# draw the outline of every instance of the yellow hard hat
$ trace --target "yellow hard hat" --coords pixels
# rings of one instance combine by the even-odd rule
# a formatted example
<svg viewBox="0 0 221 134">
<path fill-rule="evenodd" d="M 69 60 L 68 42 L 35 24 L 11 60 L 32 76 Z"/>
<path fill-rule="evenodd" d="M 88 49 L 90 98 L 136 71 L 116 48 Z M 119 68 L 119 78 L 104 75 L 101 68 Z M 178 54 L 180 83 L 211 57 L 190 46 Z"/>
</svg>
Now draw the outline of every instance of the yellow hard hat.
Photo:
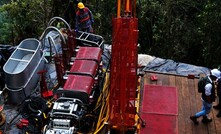
<svg viewBox="0 0 221 134">
<path fill-rule="evenodd" d="M 85 7 L 83 3 L 81 2 L 78 3 L 78 8 L 81 9 L 83 9 Z"/>
</svg>

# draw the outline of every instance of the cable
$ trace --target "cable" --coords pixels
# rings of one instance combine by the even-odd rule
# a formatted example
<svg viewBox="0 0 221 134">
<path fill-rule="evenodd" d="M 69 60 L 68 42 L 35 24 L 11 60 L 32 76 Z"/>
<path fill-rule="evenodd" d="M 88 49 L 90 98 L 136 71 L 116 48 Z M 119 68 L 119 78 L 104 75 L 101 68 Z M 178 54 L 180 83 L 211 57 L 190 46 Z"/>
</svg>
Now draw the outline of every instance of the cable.
<svg viewBox="0 0 221 134">
<path fill-rule="evenodd" d="M 100 111 L 99 117 L 97 123 L 96 130 L 95 128 L 94 134 L 97 134 L 104 126 L 106 121 L 107 123 L 109 116 L 109 94 L 110 96 L 109 91 L 109 83 L 110 85 L 109 77 L 107 74 L 105 78 L 105 83 L 102 91 L 102 95 L 100 95 L 99 100 L 99 101 L 103 102 L 103 104 Z"/>
<path fill-rule="evenodd" d="M 26 100 L 24 104 L 23 103 L 21 110 L 20 108 L 20 113 L 25 120 L 26 118 L 29 122 L 28 126 L 25 126 L 23 129 L 24 131 L 29 132 L 35 134 L 36 134 L 40 133 L 40 131 L 44 124 L 45 114 L 44 116 L 46 109 L 47 111 L 48 105 L 46 104 L 48 104 L 46 100 L 39 96 L 34 96 L 36 97 L 31 97 L 30 99 Z"/>
<path fill-rule="evenodd" d="M 4 132 L 6 132 L 8 128 L 12 125 L 14 125 L 12 124 L 16 122 L 14 121 L 18 121 L 20 118 L 18 118 L 21 113 L 25 114 L 24 113 L 23 109 L 24 110 L 25 109 L 26 111 L 25 107 L 27 103 L 27 101 L 30 97 L 31 96 L 26 96 L 28 97 L 24 97 L 26 98 L 18 104 L 17 105 L 17 110 L 15 110 L 19 112 L 8 122 L 6 124 L 4 128 Z M 34 91 L 31 95 L 35 93 Z M 17 120 L 15 120 L 16 118 Z"/>
<path fill-rule="evenodd" d="M 47 106 L 46 102 L 48 102 L 46 100 L 41 97 L 32 97 L 29 102 L 28 105 L 29 110 L 34 113 L 39 113 L 39 111 L 44 112 L 46 110 Z"/>
</svg>

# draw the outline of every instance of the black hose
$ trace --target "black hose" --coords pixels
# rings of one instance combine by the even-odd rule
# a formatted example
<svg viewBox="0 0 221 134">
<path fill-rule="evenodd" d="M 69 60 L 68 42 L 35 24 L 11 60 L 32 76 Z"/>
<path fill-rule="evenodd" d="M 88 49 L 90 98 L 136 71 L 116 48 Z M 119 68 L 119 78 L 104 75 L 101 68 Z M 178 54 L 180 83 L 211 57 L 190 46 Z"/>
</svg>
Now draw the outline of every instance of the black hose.
<svg viewBox="0 0 221 134">
<path fill-rule="evenodd" d="M 28 108 L 31 112 L 35 113 L 39 113 L 39 111 L 44 112 L 47 108 L 47 103 L 46 105 L 47 101 L 41 97 L 32 97 L 29 102 L 28 104 Z"/>
<path fill-rule="evenodd" d="M 36 97 L 32 97 L 28 100 L 25 103 L 21 110 L 22 117 L 28 120 L 29 121 L 29 125 L 23 128 L 26 132 L 29 132 L 33 134 L 38 134 L 43 126 L 44 122 L 44 118 L 43 113 L 45 113 L 48 107 L 47 106 L 47 101 L 43 98 L 39 96 L 34 96 Z"/>
</svg>

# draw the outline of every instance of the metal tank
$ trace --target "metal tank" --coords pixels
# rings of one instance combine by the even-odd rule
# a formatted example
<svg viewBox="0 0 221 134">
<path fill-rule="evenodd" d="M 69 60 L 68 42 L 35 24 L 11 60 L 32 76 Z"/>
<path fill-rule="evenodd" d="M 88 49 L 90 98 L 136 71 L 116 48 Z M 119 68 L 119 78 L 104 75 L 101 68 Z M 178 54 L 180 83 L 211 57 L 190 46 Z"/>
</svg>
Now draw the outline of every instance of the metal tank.
<svg viewBox="0 0 221 134">
<path fill-rule="evenodd" d="M 8 89 L 9 99 L 12 103 L 17 103 L 25 99 L 25 97 L 29 96 L 36 86 L 40 76 L 40 75 L 36 73 L 44 68 L 44 57 L 42 51 L 40 50 L 41 44 L 37 39 L 32 38 L 28 38 L 28 39 L 23 40 L 12 54 L 5 64 L 3 68 L 5 74 L 5 78 L 6 88 Z"/>
</svg>

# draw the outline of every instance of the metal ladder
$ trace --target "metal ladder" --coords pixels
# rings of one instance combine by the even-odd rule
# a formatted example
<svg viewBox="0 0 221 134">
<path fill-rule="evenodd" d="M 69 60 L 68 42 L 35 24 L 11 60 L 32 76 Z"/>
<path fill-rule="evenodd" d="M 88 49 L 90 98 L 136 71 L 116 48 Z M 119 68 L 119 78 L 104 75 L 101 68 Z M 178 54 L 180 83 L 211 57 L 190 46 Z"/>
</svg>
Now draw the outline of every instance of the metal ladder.
<svg viewBox="0 0 221 134">
<path fill-rule="evenodd" d="M 76 32 L 76 40 L 80 41 L 83 46 L 99 47 L 102 48 L 104 47 L 103 43 L 104 45 L 104 40 L 102 36 L 91 33 L 83 32 L 84 31 L 80 31 Z"/>
</svg>

